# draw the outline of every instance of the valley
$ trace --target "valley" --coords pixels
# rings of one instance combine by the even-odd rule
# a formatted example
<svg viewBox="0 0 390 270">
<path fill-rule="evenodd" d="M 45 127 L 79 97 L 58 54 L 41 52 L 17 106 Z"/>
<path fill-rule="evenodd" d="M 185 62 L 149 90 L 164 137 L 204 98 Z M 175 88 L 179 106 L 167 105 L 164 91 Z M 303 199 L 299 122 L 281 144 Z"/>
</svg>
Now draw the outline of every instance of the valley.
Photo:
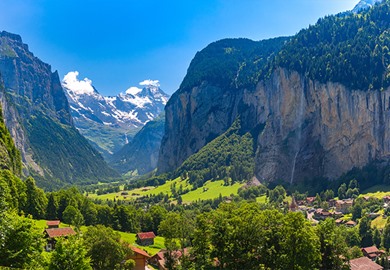
<svg viewBox="0 0 390 270">
<path fill-rule="evenodd" d="M 211 42 L 203 48 L 191 49 L 192 58 L 178 88 L 162 90 L 163 81 L 146 79 L 145 70 L 155 77 L 183 69 L 175 63 L 186 54 L 173 45 L 176 38 L 159 36 L 125 42 L 127 36 L 142 36 L 134 30 L 159 21 L 163 29 L 165 20 L 172 20 L 174 16 L 152 17 L 153 8 L 135 25 L 122 24 L 120 28 L 131 33 L 111 35 L 116 29 L 105 30 L 89 25 L 83 34 L 93 36 L 94 31 L 99 31 L 99 39 L 82 54 L 75 52 L 59 59 L 68 61 L 66 74 L 60 79 L 59 72 L 36 56 L 18 34 L 0 31 L 0 268 L 50 270 L 148 270 L 152 269 L 169 270 L 337 270 L 390 270 L 390 0 L 362 0 L 348 11 L 319 18 L 315 23 L 289 35 L 258 40 L 243 38 L 226 38 Z M 82 79 L 78 70 L 68 68 L 76 63 L 98 76 Z M 140 74 L 136 86 L 118 87 L 119 82 L 101 83 L 115 77 L 130 85 Z M 174 28 L 187 27 L 185 17 L 179 16 Z M 114 9 L 119 13 L 136 7 L 123 2 L 123 7 Z M 152 64 L 145 66 L 140 61 L 154 55 Z M 201 38 L 214 28 L 210 24 L 197 38 Z M 61 35 L 62 44 L 66 44 L 73 35 Z M 158 54 L 158 48 L 164 48 L 170 59 Z M 79 41 L 71 45 L 81 50 L 82 36 Z M 164 67 L 159 73 L 152 72 L 158 64 Z M 202 11 L 203 16 L 189 19 L 195 22 L 208 14 Z M 195 28 L 186 34 L 189 42 Z M 268 29 L 257 24 L 257 31 Z M 95 74 L 97 63 L 103 67 Z M 133 51 L 132 59 L 124 52 Z M 129 21 L 140 12 L 133 12 Z M 97 24 L 102 20 L 90 20 Z"/>
</svg>

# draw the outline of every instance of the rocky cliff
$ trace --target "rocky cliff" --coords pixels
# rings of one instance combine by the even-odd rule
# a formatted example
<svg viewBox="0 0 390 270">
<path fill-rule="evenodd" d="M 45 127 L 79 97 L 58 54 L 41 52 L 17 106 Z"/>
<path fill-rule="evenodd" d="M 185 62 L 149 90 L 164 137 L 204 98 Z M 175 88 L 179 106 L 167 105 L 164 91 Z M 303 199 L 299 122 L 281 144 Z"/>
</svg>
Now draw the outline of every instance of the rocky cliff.
<svg viewBox="0 0 390 270">
<path fill-rule="evenodd" d="M 17 146 L 21 150 L 25 174 L 31 174 L 38 178 L 38 182 L 47 186 L 55 186 L 65 182 L 73 182 L 83 180 L 97 180 L 98 178 L 116 176 L 115 172 L 109 168 L 100 156 L 77 131 L 73 125 L 68 102 L 60 82 L 57 72 L 51 72 L 51 67 L 41 61 L 30 52 L 27 45 L 23 43 L 20 36 L 2 31 L 0 35 L 0 73 L 4 82 L 5 90 L 0 92 L 0 98 L 4 113 L 5 122 Z"/>
<path fill-rule="evenodd" d="M 201 52 L 196 55 L 180 88 L 172 97 L 166 107 L 166 128 L 160 152 L 159 172 L 169 172 L 179 167 L 185 160 L 228 129 L 236 118 L 240 118 L 243 131 L 256 131 L 255 160 L 254 174 L 261 181 L 282 181 L 293 182 L 320 177 L 335 179 L 355 167 L 360 168 L 374 161 L 389 161 L 390 104 L 389 71 L 390 59 L 387 48 L 390 44 L 388 33 L 390 3 L 386 2 L 359 15 L 333 16 L 322 19 L 315 25 L 303 30 L 287 42 L 280 44 L 273 43 L 261 46 L 253 44 L 254 53 L 248 53 L 248 47 L 239 46 L 228 40 L 220 47 L 217 43 L 209 45 L 204 51 L 220 51 L 209 58 L 208 63 L 219 63 L 210 68 L 199 64 L 206 53 Z M 230 53 L 245 50 L 244 58 L 238 58 Z M 226 57 L 237 64 L 220 65 L 226 61 L 222 57 Z M 265 59 L 268 63 L 253 65 L 259 59 Z M 218 74 L 214 77 L 209 75 L 199 76 L 204 70 L 206 74 Z M 220 74 L 230 74 L 225 77 Z"/>
</svg>

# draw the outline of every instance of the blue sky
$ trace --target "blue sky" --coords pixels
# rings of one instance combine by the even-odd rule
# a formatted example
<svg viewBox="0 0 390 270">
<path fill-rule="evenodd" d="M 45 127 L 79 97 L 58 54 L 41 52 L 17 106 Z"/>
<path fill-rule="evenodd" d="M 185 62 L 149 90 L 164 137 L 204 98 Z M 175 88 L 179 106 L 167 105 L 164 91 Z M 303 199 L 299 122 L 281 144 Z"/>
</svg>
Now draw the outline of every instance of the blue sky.
<svg viewBox="0 0 390 270">
<path fill-rule="evenodd" d="M 195 53 L 214 41 L 224 38 L 243 37 L 258 40 L 272 37 L 293 35 L 301 29 L 313 24 L 321 17 L 352 9 L 359 0 L 182 0 L 61 0 L 0 0 L 0 29 L 19 34 L 29 46 L 31 51 L 42 60 L 52 65 L 53 70 L 58 70 L 61 78 L 70 71 L 79 71 L 81 80 L 86 76 L 93 81 L 93 85 L 104 95 L 114 95 L 146 79 L 160 80 L 161 88 L 170 94 L 177 90 Z"/>
</svg>

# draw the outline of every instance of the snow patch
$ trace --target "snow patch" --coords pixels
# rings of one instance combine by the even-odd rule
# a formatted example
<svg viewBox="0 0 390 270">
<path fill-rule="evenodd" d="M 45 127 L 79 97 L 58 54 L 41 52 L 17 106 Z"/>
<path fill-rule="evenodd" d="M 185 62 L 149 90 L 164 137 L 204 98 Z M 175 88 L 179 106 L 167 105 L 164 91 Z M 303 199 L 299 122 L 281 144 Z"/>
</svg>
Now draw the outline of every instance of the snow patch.
<svg viewBox="0 0 390 270">
<path fill-rule="evenodd" d="M 127 94 L 129 94 L 134 96 L 141 92 L 143 90 L 137 87 L 131 87 L 124 92 Z"/>
</svg>

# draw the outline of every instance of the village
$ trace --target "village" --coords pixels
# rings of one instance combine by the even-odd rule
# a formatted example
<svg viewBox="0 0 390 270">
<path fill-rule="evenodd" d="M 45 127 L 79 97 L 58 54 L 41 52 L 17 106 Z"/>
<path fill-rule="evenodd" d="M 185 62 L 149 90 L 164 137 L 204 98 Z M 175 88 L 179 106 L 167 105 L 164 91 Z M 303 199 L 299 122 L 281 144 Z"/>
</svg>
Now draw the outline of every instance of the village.
<svg viewBox="0 0 390 270">
<path fill-rule="evenodd" d="M 356 204 L 356 203 L 365 204 L 370 204 L 380 205 L 380 207 L 375 209 L 380 211 L 367 211 L 364 213 L 370 220 L 374 220 L 382 215 L 382 219 L 387 219 L 387 215 L 383 211 L 389 208 L 390 196 L 384 196 L 380 199 L 369 196 L 362 196 L 355 199 L 351 198 L 341 199 L 330 199 L 325 202 L 326 209 L 320 207 L 320 205 L 317 201 L 319 197 L 308 197 L 304 200 L 295 200 L 294 195 L 289 206 L 289 211 L 296 212 L 302 212 L 311 223 L 314 226 L 320 222 L 328 218 L 333 218 L 337 226 L 344 226 L 352 228 L 358 225 L 358 220 L 354 220 L 352 213 Z M 381 250 L 375 245 L 365 247 L 361 247 L 361 249 L 363 256 L 349 261 L 351 270 L 381 270 L 385 268 L 378 264 L 379 260 L 386 256 L 387 261 L 390 261 L 390 257 L 387 257 L 385 250 Z M 358 216 L 362 217 L 363 208 L 359 208 L 360 212 Z"/>
</svg>

